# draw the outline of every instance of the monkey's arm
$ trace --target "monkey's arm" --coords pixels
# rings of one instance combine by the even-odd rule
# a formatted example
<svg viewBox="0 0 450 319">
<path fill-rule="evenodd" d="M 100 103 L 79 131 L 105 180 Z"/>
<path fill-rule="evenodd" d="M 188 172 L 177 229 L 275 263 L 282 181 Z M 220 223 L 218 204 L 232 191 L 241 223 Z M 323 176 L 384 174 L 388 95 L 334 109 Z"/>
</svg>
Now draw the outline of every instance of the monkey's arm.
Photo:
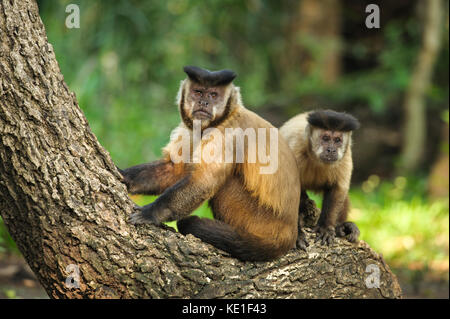
<svg viewBox="0 0 450 319">
<path fill-rule="evenodd" d="M 220 165 L 215 167 L 203 164 L 201 164 L 196 169 L 168 188 L 152 203 L 142 207 L 136 208 L 140 211 L 131 215 L 130 220 L 133 224 L 150 223 L 155 224 L 159 224 L 166 221 L 178 220 L 188 215 L 205 201 L 212 197 L 223 184 L 227 178 L 226 165 Z"/>
<path fill-rule="evenodd" d="M 183 177 L 183 170 L 180 164 L 175 164 L 168 159 L 164 159 L 156 161 L 150 163 L 142 164 L 122 170 L 118 168 L 118 169 L 123 176 L 123 181 L 126 185 L 129 193 L 136 194 L 159 195 L 166 189 L 174 184 Z"/>
<path fill-rule="evenodd" d="M 335 235 L 335 229 L 339 215 L 344 207 L 345 200 L 347 196 L 347 191 L 337 186 L 324 190 L 321 214 L 317 225 L 315 229 L 318 234 L 316 241 L 322 240 L 322 244 L 330 244 L 334 241 Z"/>
<path fill-rule="evenodd" d="M 359 229 L 355 223 L 347 221 L 347 217 L 350 206 L 350 202 L 347 194 L 344 202 L 343 207 L 338 217 L 337 221 L 337 225 L 335 230 L 336 232 L 336 236 L 345 238 L 351 242 L 357 242 L 359 237 L 360 233 Z"/>
</svg>

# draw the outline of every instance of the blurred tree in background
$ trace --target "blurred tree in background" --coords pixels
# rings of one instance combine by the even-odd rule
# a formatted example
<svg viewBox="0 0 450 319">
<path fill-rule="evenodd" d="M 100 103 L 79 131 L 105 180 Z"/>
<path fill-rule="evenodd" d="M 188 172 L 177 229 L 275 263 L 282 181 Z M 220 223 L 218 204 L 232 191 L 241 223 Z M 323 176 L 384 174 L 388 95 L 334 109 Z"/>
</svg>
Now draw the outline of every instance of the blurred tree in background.
<svg viewBox="0 0 450 319">
<path fill-rule="evenodd" d="M 404 253 L 400 263 L 420 260 L 426 266 L 430 260 L 441 260 L 448 273 L 448 176 L 448 120 L 449 79 L 448 2 L 437 0 L 362 1 L 316 0 L 215 0 L 205 1 L 183 0 L 154 1 L 134 0 L 101 1 L 85 0 L 37 0 L 41 16 L 67 84 L 74 92 L 95 134 L 120 168 L 154 160 L 160 156 L 160 149 L 168 142 L 170 131 L 180 122 L 175 100 L 179 82 L 186 76 L 182 71 L 183 65 L 196 65 L 214 70 L 228 68 L 239 73 L 235 83 L 241 87 L 244 104 L 278 126 L 295 114 L 316 108 L 331 108 L 352 113 L 360 119 L 363 127 L 354 134 L 354 154 L 355 162 L 352 218 L 360 224 L 362 237 L 391 260 Z M 80 29 L 69 29 L 64 24 L 67 14 L 64 9 L 71 3 L 79 5 L 81 16 Z M 366 5 L 377 2 L 381 13 L 381 28 L 366 28 Z M 432 53 L 424 74 L 420 66 L 423 55 L 430 52 L 429 29 L 434 29 Z M 410 114 L 411 97 L 414 93 L 420 99 L 418 127 L 416 116 Z M 439 20 L 430 13 L 429 3 L 438 4 L 432 9 L 440 14 Z M 442 201 L 435 205 L 429 200 L 428 193 Z M 447 240 L 435 241 L 435 232 L 440 232 Z M 419 93 L 412 80 L 421 82 Z"/>
</svg>

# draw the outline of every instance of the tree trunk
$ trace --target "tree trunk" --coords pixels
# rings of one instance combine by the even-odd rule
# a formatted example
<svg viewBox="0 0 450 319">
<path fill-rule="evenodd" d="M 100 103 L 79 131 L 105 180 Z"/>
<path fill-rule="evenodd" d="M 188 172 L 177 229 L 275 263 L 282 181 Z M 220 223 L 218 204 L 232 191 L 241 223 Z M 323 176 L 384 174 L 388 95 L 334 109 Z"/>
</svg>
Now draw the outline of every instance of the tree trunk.
<svg viewBox="0 0 450 319">
<path fill-rule="evenodd" d="M 127 223 L 127 217 L 132 211 L 132 203 L 109 155 L 97 141 L 77 103 L 75 96 L 64 82 L 51 45 L 47 41 L 36 3 L 31 0 L 0 0 L 0 213 L 8 229 L 30 266 L 51 298 L 165 298 L 169 297 L 200 298 L 345 298 L 352 297 L 397 298 L 402 294 L 397 280 L 381 257 L 362 242 L 356 245 L 339 240 L 331 247 L 323 247 L 312 243 L 307 252 L 293 250 L 285 256 L 272 262 L 259 263 L 241 262 L 189 235 L 185 237 L 169 229 L 146 225 L 136 227 Z M 379 276 L 379 288 L 371 288 L 376 281 Z M 314 235 L 308 233 L 311 242 Z"/>
<path fill-rule="evenodd" d="M 420 7 L 425 9 L 423 26 L 422 47 L 419 53 L 415 67 L 413 71 L 405 99 L 404 106 L 405 115 L 404 142 L 402 153 L 402 158 L 403 164 L 400 169 L 400 173 L 414 173 L 419 167 L 426 150 L 426 124 L 425 97 L 426 91 L 430 84 L 433 67 L 435 63 L 441 42 L 441 35 L 443 15 L 444 10 L 441 0 L 425 0 L 418 3 Z"/>
</svg>

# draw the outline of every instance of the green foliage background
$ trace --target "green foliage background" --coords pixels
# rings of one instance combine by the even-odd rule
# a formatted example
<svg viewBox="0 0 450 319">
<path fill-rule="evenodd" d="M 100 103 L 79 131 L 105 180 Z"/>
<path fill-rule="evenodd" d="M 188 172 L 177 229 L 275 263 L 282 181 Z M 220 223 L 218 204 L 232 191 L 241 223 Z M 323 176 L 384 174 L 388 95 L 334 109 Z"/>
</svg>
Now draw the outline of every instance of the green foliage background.
<svg viewBox="0 0 450 319">
<path fill-rule="evenodd" d="M 421 26 L 413 12 L 383 21 L 382 30 L 376 34 L 353 27 L 346 27 L 341 45 L 345 62 L 339 81 L 333 84 L 324 84 L 315 70 L 306 75 L 290 65 L 284 58 L 285 52 L 292 44 L 286 34 L 299 1 L 251 0 L 210 0 L 206 2 L 193 0 L 143 1 L 42 0 L 38 3 L 49 41 L 53 46 L 60 68 L 70 89 L 75 92 L 79 103 L 99 141 L 109 152 L 120 168 L 158 159 L 160 150 L 168 141 L 170 132 L 180 122 L 175 100 L 180 80 L 184 78 L 182 67 L 189 64 L 212 69 L 230 68 L 238 72 L 236 83 L 241 89 L 245 105 L 258 112 L 269 110 L 280 119 L 284 120 L 310 106 L 299 102 L 311 99 L 328 107 L 348 110 L 365 110 L 374 125 L 390 125 L 391 114 L 398 114 L 421 41 Z M 397 267 L 420 269 L 437 268 L 448 272 L 449 227 L 448 212 L 448 200 L 430 201 L 427 195 L 427 175 L 431 162 L 416 176 L 399 177 L 388 179 L 372 174 L 352 188 L 351 197 L 353 209 L 350 217 L 357 222 L 363 239 L 384 255 L 389 263 Z M 446 32 L 430 89 L 427 93 L 427 107 L 432 113 L 441 114 L 448 124 L 448 79 L 449 57 L 447 20 Z M 81 12 L 80 29 L 67 29 L 64 24 L 67 14 L 64 8 L 70 3 L 78 4 Z M 0 249 L 11 251 L 17 249 L 0 221 Z M 320 55 L 321 42 L 299 40 L 310 54 Z M 357 25 L 358 13 L 343 9 L 343 19 Z M 212 217 L 206 203 L 195 214 Z M 139 204 L 145 204 L 155 199 L 148 197 L 134 197 Z M 448 140 L 440 149 L 448 154 Z M 393 154 L 388 161 L 398 161 L 398 156 Z M 437 117 L 435 124 L 440 125 L 441 119 Z"/>
<path fill-rule="evenodd" d="M 76 1 L 81 11 L 80 29 L 68 29 L 63 25 L 66 18 L 65 6 L 73 1 L 39 1 L 41 16 L 45 24 L 49 41 L 53 44 L 57 58 L 68 85 L 77 95 L 78 100 L 100 142 L 108 149 L 116 162 L 122 167 L 157 158 L 161 148 L 168 140 L 169 133 L 179 120 L 175 103 L 175 99 L 179 82 L 183 77 L 182 67 L 188 63 L 212 69 L 229 68 L 238 71 L 237 85 L 241 86 L 245 105 L 252 109 L 272 108 L 284 119 L 300 112 L 306 106 L 299 103 L 300 97 L 319 97 L 323 105 L 351 110 L 355 108 L 368 108 L 375 116 L 382 117 L 399 108 L 420 44 L 420 25 L 414 16 L 386 21 L 379 39 L 367 41 L 364 33 L 356 40 L 342 41 L 343 55 L 360 67 L 347 66 L 337 84 L 323 85 L 314 69 L 306 76 L 285 61 L 284 53 L 293 43 L 285 36 L 297 2 L 224 0 L 203 2 L 191 0 L 147 1 Z M 448 97 L 448 41 L 447 39 L 436 69 L 436 81 L 429 93 L 431 100 L 428 107 L 445 108 Z M 304 44 L 311 54 L 320 55 L 321 42 L 311 40 Z M 344 18 L 353 14 L 344 12 Z M 369 60 L 371 66 L 364 66 Z"/>
</svg>

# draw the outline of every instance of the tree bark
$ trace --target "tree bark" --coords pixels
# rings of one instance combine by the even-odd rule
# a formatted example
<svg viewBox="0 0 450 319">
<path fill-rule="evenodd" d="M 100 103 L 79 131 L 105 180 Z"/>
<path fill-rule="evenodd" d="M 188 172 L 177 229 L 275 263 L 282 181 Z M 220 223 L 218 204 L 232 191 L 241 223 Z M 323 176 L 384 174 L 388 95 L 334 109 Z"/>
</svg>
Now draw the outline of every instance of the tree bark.
<svg viewBox="0 0 450 319">
<path fill-rule="evenodd" d="M 396 278 L 380 256 L 362 242 L 355 245 L 339 240 L 330 248 L 312 244 L 306 252 L 293 250 L 283 257 L 271 262 L 259 263 L 241 262 L 189 235 L 185 237 L 169 229 L 147 225 L 135 227 L 126 222 L 133 205 L 109 155 L 97 141 L 77 103 L 75 96 L 64 82 L 52 47 L 48 42 L 36 3 L 31 0 L 0 0 L 0 213 L 14 240 L 50 297 L 55 298 L 166 298 L 171 297 L 194 298 L 347 298 L 351 297 L 394 298 L 400 297 L 401 291 Z M 366 266 L 372 264 L 379 269 L 379 288 L 367 288 L 374 273 L 366 272 Z M 79 270 L 79 278 L 74 275 L 74 267 Z M 75 281 L 65 282 L 71 275 Z M 309 241 L 315 236 L 308 233 Z"/>
</svg>

